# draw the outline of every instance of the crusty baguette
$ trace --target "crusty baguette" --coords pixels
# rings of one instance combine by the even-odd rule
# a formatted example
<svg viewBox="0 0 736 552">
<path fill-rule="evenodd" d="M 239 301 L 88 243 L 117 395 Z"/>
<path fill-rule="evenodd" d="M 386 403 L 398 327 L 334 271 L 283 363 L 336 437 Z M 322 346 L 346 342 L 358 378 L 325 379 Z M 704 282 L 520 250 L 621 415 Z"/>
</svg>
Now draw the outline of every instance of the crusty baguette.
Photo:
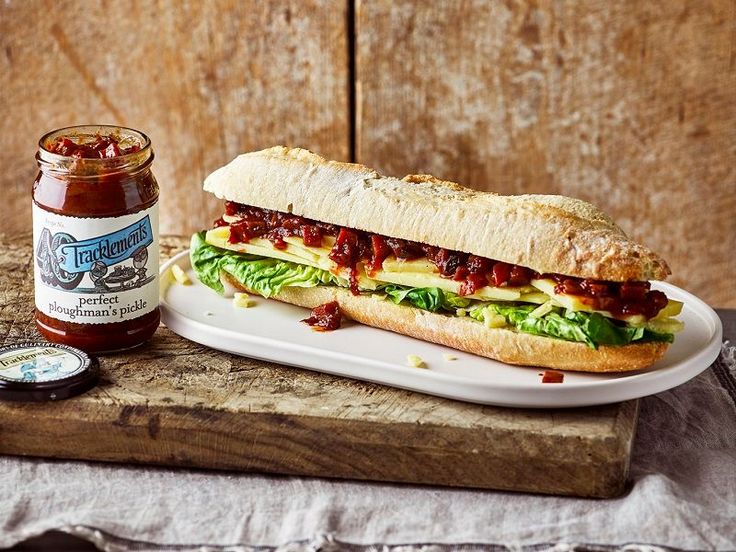
<svg viewBox="0 0 736 552">
<path fill-rule="evenodd" d="M 613 347 L 601 345 L 596 351 L 584 344 L 528 334 L 505 328 L 488 328 L 483 324 L 469 318 L 437 314 L 365 295 L 355 296 L 347 289 L 334 286 L 318 286 L 311 288 L 286 287 L 273 298 L 283 302 L 309 308 L 333 301 L 338 301 L 341 310 L 348 318 L 364 324 L 444 345 L 460 350 L 512 364 L 523 365 L 537 365 L 564 370 L 591 372 L 623 372 L 641 369 L 651 365 L 664 355 L 668 344 L 655 342 Z M 235 288 L 256 294 L 223 271 L 224 278 Z"/>
<path fill-rule="evenodd" d="M 329 161 L 305 149 L 279 147 L 241 155 L 206 178 L 204 189 L 224 199 L 268 209 L 292 213 L 321 221 L 456 250 L 528 267 L 541 273 L 558 273 L 577 277 L 616 281 L 665 279 L 670 272 L 666 262 L 645 247 L 630 240 L 607 215 L 586 202 L 561 196 L 541 195 L 502 196 L 493 193 L 476 191 L 426 175 L 411 175 L 403 179 L 382 176 L 373 170 L 361 165 Z"/>
</svg>

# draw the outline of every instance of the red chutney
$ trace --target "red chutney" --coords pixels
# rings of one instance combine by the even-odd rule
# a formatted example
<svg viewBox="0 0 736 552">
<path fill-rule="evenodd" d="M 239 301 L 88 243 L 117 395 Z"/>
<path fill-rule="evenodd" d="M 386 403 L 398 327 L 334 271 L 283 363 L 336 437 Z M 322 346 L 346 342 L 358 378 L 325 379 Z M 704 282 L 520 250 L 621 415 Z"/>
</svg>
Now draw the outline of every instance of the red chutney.
<svg viewBox="0 0 736 552">
<path fill-rule="evenodd" d="M 311 316 L 301 321 L 307 324 L 317 331 L 333 331 L 340 328 L 342 319 L 342 315 L 337 301 L 333 301 L 316 307 L 311 312 Z"/>
<path fill-rule="evenodd" d="M 231 224 L 230 243 L 241 243 L 257 237 L 271 240 L 276 248 L 285 248 L 284 237 L 293 236 L 302 237 L 306 246 L 322 246 L 322 237 L 328 235 L 337 238 L 328 257 L 339 266 L 349 268 L 351 288 L 354 294 L 358 294 L 357 277 L 357 264 L 364 261 L 369 274 L 379 271 L 384 260 L 392 255 L 401 260 L 412 260 L 425 257 L 435 264 L 442 276 L 462 282 L 460 295 L 469 295 L 487 285 L 501 286 L 505 284 L 515 286 L 528 285 L 531 279 L 537 276 L 535 272 L 527 268 L 398 238 L 393 238 L 319 222 L 295 215 L 248 206 L 232 202 L 226 202 L 226 215 L 240 218 L 237 222 Z M 228 225 L 223 219 L 217 219 L 215 226 Z"/>
<path fill-rule="evenodd" d="M 81 159 L 90 159 L 97 158 L 101 159 L 117 157 L 140 151 L 141 145 L 136 143 L 122 147 L 117 137 L 108 135 L 104 136 L 96 134 L 93 140 L 85 143 L 76 142 L 69 137 L 63 136 L 58 137 L 46 147 L 51 153 Z"/>
<path fill-rule="evenodd" d="M 615 282 L 587 279 L 572 278 L 559 275 L 547 275 L 557 282 L 554 290 L 558 293 L 580 296 L 583 302 L 596 310 L 607 311 L 618 317 L 636 315 L 643 315 L 648 319 L 652 318 L 667 305 L 668 299 L 663 292 L 656 290 L 650 290 L 650 282 Z"/>
<path fill-rule="evenodd" d="M 61 128 L 41 138 L 37 155 L 40 171 L 33 186 L 34 244 L 34 274 L 36 293 L 36 326 L 47 340 L 73 346 L 92 353 L 120 350 L 136 346 L 151 338 L 159 324 L 158 291 L 158 205 L 159 187 L 150 169 L 154 157 L 149 138 L 133 129 L 105 126 Z"/>
<path fill-rule="evenodd" d="M 304 218 L 296 215 L 263 209 L 226 201 L 226 215 L 238 217 L 238 221 L 231 224 L 230 243 L 241 243 L 257 237 L 273 240 L 275 248 L 285 248 L 284 236 L 300 236 L 308 246 L 321 246 L 323 235 L 337 238 L 328 257 L 338 265 L 350 269 L 350 288 L 354 295 L 358 295 L 357 264 L 364 261 L 369 276 L 382 268 L 383 261 L 392 255 L 401 260 L 413 260 L 425 257 L 436 266 L 441 276 L 461 282 L 460 295 L 471 295 L 484 286 L 510 286 L 517 287 L 529 285 L 532 279 L 543 277 L 555 279 L 555 292 L 576 296 L 596 310 L 611 312 L 615 316 L 643 315 L 648 319 L 654 317 L 668 303 L 664 292 L 650 290 L 650 282 L 612 282 L 577 278 L 555 274 L 542 275 L 526 267 L 402 239 L 387 237 L 359 230 L 341 227 Z M 223 219 L 215 220 L 215 226 L 228 225 Z"/>
<path fill-rule="evenodd" d="M 548 370 L 543 372 L 542 383 L 563 383 L 564 379 L 564 373 Z"/>
</svg>

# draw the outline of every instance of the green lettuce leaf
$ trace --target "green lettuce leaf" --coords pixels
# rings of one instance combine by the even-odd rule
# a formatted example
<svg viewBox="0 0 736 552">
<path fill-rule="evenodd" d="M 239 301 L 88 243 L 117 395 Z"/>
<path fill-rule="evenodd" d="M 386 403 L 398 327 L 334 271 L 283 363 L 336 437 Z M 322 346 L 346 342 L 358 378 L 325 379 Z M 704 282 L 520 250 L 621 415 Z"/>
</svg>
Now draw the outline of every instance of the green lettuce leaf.
<svg viewBox="0 0 736 552">
<path fill-rule="evenodd" d="M 640 340 L 644 334 L 643 328 L 617 324 L 597 313 L 573 312 L 566 312 L 565 318 L 579 325 L 596 345 L 624 345 L 636 340 Z"/>
<path fill-rule="evenodd" d="M 533 305 L 512 305 L 490 304 L 473 308 L 468 314 L 473 318 L 482 322 L 488 317 L 494 314 L 500 314 L 519 331 L 531 334 L 584 343 L 590 347 L 596 348 L 600 345 L 625 345 L 635 341 L 658 341 L 673 342 L 673 334 L 658 334 L 642 328 L 617 323 L 597 313 L 565 311 L 559 307 L 541 317 L 530 317 L 531 312 L 537 307 Z"/>
<path fill-rule="evenodd" d="M 224 287 L 220 280 L 220 272 L 224 271 L 246 287 L 267 298 L 277 294 L 285 287 L 312 287 L 329 284 L 336 284 L 340 281 L 328 271 L 305 265 L 274 259 L 233 252 L 210 245 L 204 240 L 204 231 L 192 236 L 190 255 L 192 266 L 201 282 L 219 293 L 224 293 Z"/>
<path fill-rule="evenodd" d="M 451 292 L 448 292 L 436 287 L 424 288 L 413 288 L 391 284 L 383 287 L 379 290 L 386 294 L 391 301 L 397 304 L 404 302 L 408 303 L 415 307 L 432 312 L 437 312 L 442 310 L 454 313 L 457 308 L 464 308 L 470 305 L 471 301 Z"/>
<path fill-rule="evenodd" d="M 583 325 L 576 321 L 568 319 L 553 311 L 539 318 L 527 317 L 518 324 L 517 328 L 523 332 L 537 335 L 553 337 L 569 341 L 582 342 L 595 349 L 597 345 L 593 339 L 588 333 Z"/>
<path fill-rule="evenodd" d="M 206 232 L 200 232 L 192 235 L 190 246 L 190 262 L 198 278 L 202 283 L 220 293 L 223 293 L 224 287 L 220 280 L 220 270 L 219 266 L 221 259 L 229 253 L 224 250 L 207 244 L 204 238 Z"/>
</svg>

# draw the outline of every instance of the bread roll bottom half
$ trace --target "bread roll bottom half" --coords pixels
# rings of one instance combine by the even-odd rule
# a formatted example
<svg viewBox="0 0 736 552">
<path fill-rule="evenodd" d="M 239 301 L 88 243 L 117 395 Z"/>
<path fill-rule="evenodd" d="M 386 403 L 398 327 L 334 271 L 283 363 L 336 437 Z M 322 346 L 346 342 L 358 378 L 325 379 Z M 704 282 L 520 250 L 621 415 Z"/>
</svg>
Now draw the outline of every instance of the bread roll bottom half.
<svg viewBox="0 0 736 552">
<path fill-rule="evenodd" d="M 511 328 L 490 328 L 470 318 L 432 313 L 415 307 L 398 304 L 370 295 L 353 295 L 349 289 L 333 286 L 319 286 L 310 288 L 286 287 L 270 298 L 302 307 L 311 308 L 333 301 L 337 301 L 343 314 L 348 318 L 357 322 L 402 334 L 514 365 L 535 366 L 580 372 L 625 372 L 646 368 L 662 357 L 667 349 L 669 343 L 657 342 L 638 343 L 621 346 L 599 346 L 596 350 L 581 343 L 523 333 Z M 221 277 L 235 288 L 250 293 L 258 293 L 246 287 L 223 271 Z"/>
</svg>

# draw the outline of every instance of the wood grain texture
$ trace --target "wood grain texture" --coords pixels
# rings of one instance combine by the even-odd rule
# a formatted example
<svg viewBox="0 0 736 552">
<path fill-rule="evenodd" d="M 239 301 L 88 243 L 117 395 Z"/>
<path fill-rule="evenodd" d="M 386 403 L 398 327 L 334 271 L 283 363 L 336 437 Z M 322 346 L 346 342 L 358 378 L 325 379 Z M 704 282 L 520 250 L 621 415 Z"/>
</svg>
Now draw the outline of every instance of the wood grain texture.
<svg viewBox="0 0 736 552">
<path fill-rule="evenodd" d="M 496 408 L 458 402 L 221 353 L 186 340 L 161 327 L 149 344 L 127 353 L 100 357 L 101 381 L 98 387 L 81 397 L 55 403 L 0 403 L 0 454 L 11 454 L 295 474 L 303 475 L 501 489 L 596 497 L 614 496 L 624 491 L 639 401 L 589 408 L 542 411 Z M 0 333 L 3 345 L 38 339 L 32 319 L 33 309 L 30 236 L 0 236 Z M 187 239 L 163 238 L 162 250 L 164 258 L 186 247 Z"/>
<path fill-rule="evenodd" d="M 587 200 L 607 211 L 629 234 L 667 259 L 673 271 L 672 282 L 691 290 L 715 306 L 736 306 L 736 285 L 730 276 L 736 269 L 732 246 L 736 236 L 736 4 L 732 0 L 639 2 L 514 0 L 502 1 L 424 2 L 420 0 L 356 1 L 357 159 L 389 175 L 426 172 L 473 187 L 505 193 L 557 193 Z"/>
<path fill-rule="evenodd" d="M 223 0 L 183 2 L 125 0 L 117 2 L 93 2 L 17 0 L 0 4 L 0 118 L 4 123 L 0 144 L 1 177 L 6 205 L 0 231 L 22 231 L 30 228 L 30 190 L 37 170 L 34 158 L 38 138 L 51 129 L 75 124 L 104 123 L 127 125 L 142 130 L 151 137 L 157 157 L 153 168 L 161 187 L 161 232 L 191 232 L 217 217 L 221 209 L 219 202 L 201 192 L 202 178 L 240 153 L 280 143 L 305 146 L 343 160 L 349 156 L 349 129 L 346 0 Z"/>
</svg>

